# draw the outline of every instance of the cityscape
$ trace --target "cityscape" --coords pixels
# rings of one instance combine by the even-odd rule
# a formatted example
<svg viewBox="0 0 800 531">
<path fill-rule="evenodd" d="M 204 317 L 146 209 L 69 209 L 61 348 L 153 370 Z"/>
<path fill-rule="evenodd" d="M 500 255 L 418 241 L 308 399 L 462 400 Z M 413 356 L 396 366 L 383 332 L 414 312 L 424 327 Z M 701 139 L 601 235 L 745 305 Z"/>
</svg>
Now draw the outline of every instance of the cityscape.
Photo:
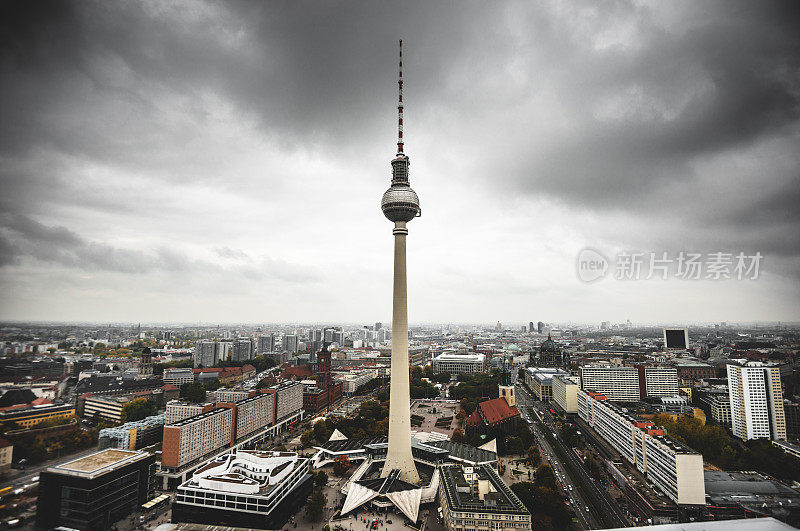
<svg viewBox="0 0 800 531">
<path fill-rule="evenodd" d="M 35 530 L 191 531 L 284 530 L 616 530 L 645 526 L 663 531 L 791 530 L 800 527 L 800 328 L 797 236 L 800 10 L 788 3 L 533 3 L 388 5 L 362 2 L 301 5 L 254 2 L 191 2 L 7 2 L 2 5 L 0 201 L 0 528 Z"/>
</svg>

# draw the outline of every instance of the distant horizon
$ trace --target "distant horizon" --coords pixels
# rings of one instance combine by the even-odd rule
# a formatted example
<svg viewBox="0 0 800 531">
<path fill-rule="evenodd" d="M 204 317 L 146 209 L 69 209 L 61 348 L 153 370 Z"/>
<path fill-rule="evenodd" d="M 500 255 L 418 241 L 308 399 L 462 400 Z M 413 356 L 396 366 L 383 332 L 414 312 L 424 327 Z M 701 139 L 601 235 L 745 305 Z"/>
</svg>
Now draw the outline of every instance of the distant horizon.
<svg viewBox="0 0 800 531">
<path fill-rule="evenodd" d="M 241 326 L 245 327 L 274 326 L 289 327 L 342 326 L 353 327 L 374 326 L 375 321 L 290 321 L 280 322 L 276 321 L 252 322 L 218 322 L 214 321 L 204 322 L 178 321 L 170 322 L 152 321 L 89 321 L 29 320 L 0 320 L 0 326 L 21 325 L 97 326 L 135 327 L 140 324 L 144 327 L 232 327 Z M 638 323 L 631 321 L 630 328 L 689 327 L 713 327 L 724 321 L 694 322 L 642 322 Z M 496 322 L 432 322 L 410 322 L 409 327 L 479 327 L 492 328 L 496 326 Z M 800 321 L 725 321 L 725 327 L 764 326 L 777 326 L 800 327 Z M 604 321 L 594 322 L 544 322 L 554 328 L 585 327 L 600 327 Z M 509 321 L 508 324 L 501 322 L 504 330 L 519 331 L 523 325 L 527 326 L 529 321 Z M 384 328 L 391 329 L 391 320 L 380 322 Z M 625 325 L 625 322 L 608 321 L 609 326 Z"/>
</svg>

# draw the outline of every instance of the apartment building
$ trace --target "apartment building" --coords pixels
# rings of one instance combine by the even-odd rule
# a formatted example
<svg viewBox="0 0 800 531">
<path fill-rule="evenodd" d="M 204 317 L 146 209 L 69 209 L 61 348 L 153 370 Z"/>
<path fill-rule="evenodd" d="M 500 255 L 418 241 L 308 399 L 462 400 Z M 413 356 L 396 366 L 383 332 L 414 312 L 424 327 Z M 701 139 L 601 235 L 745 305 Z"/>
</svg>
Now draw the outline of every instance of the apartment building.
<svg viewBox="0 0 800 531">
<path fill-rule="evenodd" d="M 639 373 L 635 367 L 622 367 L 606 365 L 588 365 L 579 368 L 579 376 L 581 384 L 581 390 L 592 392 L 602 393 L 610 401 L 634 402 L 640 400 Z"/>
<path fill-rule="evenodd" d="M 705 505 L 705 497 L 702 455 L 668 437 L 663 429 L 658 428 L 651 422 L 639 421 L 609 401 L 603 394 L 578 390 L 576 394 L 578 405 L 578 414 L 594 431 L 646 476 L 647 480 L 678 505 Z"/>
<path fill-rule="evenodd" d="M 581 388 L 586 391 L 590 391 L 602 393 L 611 401 L 634 402 L 646 397 L 665 397 L 678 395 L 678 382 L 677 371 L 676 367 L 658 366 L 635 366 L 587 365 L 579 369 Z"/>
<path fill-rule="evenodd" d="M 165 420 L 165 424 L 168 425 L 174 424 L 182 420 L 210 410 L 214 408 L 214 404 L 209 402 L 202 404 L 190 403 L 177 400 L 173 400 L 166 404 Z"/>
<path fill-rule="evenodd" d="M 295 381 L 281 383 L 271 387 L 267 391 L 275 396 L 274 418 L 272 423 L 276 424 L 288 417 L 294 415 L 303 408 L 303 401 L 304 387 L 302 383 Z"/>
<path fill-rule="evenodd" d="M 270 394 L 258 394 L 258 395 L 247 398 L 236 403 L 236 441 L 242 440 L 257 430 L 264 428 L 272 424 L 273 418 L 274 397 Z"/>
<path fill-rule="evenodd" d="M 670 397 L 678 394 L 678 382 L 677 369 L 674 367 L 661 366 L 645 367 L 638 366 L 637 369 L 639 373 L 640 390 L 641 398 L 648 397 Z"/>
<path fill-rule="evenodd" d="M 245 399 L 251 395 L 251 391 L 239 389 L 219 388 L 214 392 L 215 400 L 218 402 L 235 403 Z"/>
<path fill-rule="evenodd" d="M 759 362 L 750 362 L 743 366 L 728 364 L 727 368 L 732 430 L 734 435 L 742 440 L 757 439 L 786 440 L 786 424 L 779 368 L 767 366 Z"/>
<path fill-rule="evenodd" d="M 187 464 L 209 457 L 221 448 L 225 447 L 235 442 L 234 409 L 221 407 L 182 420 L 171 425 L 165 425 L 163 434 L 162 467 L 179 468 Z"/>
</svg>

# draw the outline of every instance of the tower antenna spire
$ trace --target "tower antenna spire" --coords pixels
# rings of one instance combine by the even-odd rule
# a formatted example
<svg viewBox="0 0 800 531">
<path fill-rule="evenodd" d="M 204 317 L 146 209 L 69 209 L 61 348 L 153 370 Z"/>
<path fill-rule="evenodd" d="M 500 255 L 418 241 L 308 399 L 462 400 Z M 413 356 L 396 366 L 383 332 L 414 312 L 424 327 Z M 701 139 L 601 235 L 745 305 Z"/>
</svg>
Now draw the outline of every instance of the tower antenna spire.
<svg viewBox="0 0 800 531">
<path fill-rule="evenodd" d="M 398 140 L 397 144 L 398 150 L 398 155 L 403 154 L 404 141 L 403 140 L 403 81 L 402 70 L 403 66 L 402 59 L 402 38 L 399 42 L 399 64 L 398 93 L 399 97 L 398 104 Z"/>
</svg>

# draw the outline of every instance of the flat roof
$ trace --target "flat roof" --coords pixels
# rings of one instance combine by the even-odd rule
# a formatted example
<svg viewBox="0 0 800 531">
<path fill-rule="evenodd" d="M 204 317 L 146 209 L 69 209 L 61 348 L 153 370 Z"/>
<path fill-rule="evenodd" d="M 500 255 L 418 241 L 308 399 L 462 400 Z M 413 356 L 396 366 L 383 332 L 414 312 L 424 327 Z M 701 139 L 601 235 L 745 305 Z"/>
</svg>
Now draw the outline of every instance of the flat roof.
<svg viewBox="0 0 800 531">
<path fill-rule="evenodd" d="M 150 455 L 144 452 L 113 449 L 108 449 L 53 467 L 52 470 L 90 474 L 112 468 L 116 465 L 128 461 L 132 461 Z"/>
</svg>

